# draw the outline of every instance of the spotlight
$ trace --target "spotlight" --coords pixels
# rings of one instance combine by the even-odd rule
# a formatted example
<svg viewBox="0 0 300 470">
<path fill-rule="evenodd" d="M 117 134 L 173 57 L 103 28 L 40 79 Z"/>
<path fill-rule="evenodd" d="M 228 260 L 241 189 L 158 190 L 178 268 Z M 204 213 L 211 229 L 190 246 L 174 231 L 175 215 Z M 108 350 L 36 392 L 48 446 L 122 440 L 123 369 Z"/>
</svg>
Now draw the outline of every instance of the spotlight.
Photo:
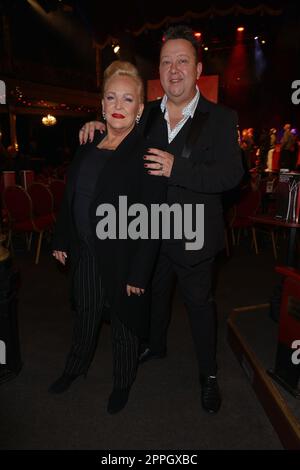
<svg viewBox="0 0 300 470">
<path fill-rule="evenodd" d="M 57 121 L 54 115 L 53 117 L 52 115 L 48 114 L 48 115 L 42 118 L 42 123 L 46 126 L 51 126 L 55 125 Z"/>
<path fill-rule="evenodd" d="M 120 49 L 120 46 L 118 45 L 114 46 L 113 45 L 113 50 L 116 55 L 119 51 Z"/>
<path fill-rule="evenodd" d="M 203 50 L 208 51 L 208 47 L 207 46 L 203 48 L 205 49 Z"/>
<path fill-rule="evenodd" d="M 258 36 L 255 36 L 254 39 L 257 40 L 258 40 Z"/>
<path fill-rule="evenodd" d="M 264 40 L 262 40 L 261 43 L 264 44 L 267 42 Z"/>
<path fill-rule="evenodd" d="M 198 40 L 200 40 L 202 35 L 202 33 L 200 32 L 194 32 L 194 37 Z"/>
<path fill-rule="evenodd" d="M 238 33 L 239 32 L 242 32 L 246 29 L 242 26 L 241 26 L 237 28 Z"/>
</svg>

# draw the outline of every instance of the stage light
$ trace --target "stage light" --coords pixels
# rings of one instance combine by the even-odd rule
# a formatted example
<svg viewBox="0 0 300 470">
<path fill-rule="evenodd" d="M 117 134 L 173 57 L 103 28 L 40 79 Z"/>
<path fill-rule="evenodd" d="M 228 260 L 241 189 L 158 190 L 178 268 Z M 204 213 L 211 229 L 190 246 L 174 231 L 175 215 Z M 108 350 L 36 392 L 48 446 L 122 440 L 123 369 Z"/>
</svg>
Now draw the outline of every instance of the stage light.
<svg viewBox="0 0 300 470">
<path fill-rule="evenodd" d="M 264 44 L 267 42 L 264 40 L 262 40 L 261 43 Z"/>
<path fill-rule="evenodd" d="M 46 126 L 51 126 L 55 125 L 57 121 L 55 117 L 49 114 L 48 115 L 42 118 L 42 123 Z"/>
<path fill-rule="evenodd" d="M 242 26 L 241 26 L 237 28 L 238 33 L 239 32 L 242 32 L 246 29 Z"/>
<path fill-rule="evenodd" d="M 255 36 L 254 39 L 257 40 L 260 38 L 257 36 Z"/>
<path fill-rule="evenodd" d="M 120 46 L 118 45 L 114 46 L 113 45 L 113 50 L 116 55 L 119 51 L 120 49 Z"/>
<path fill-rule="evenodd" d="M 208 51 L 208 47 L 207 46 L 203 48 L 205 49 L 203 50 Z"/>
<path fill-rule="evenodd" d="M 202 33 L 200 32 L 194 32 L 194 36 L 197 40 L 201 40 L 200 39 L 202 35 Z"/>
<path fill-rule="evenodd" d="M 255 70 L 257 79 L 260 80 L 266 68 L 266 60 L 263 51 L 259 42 L 260 41 L 255 41 Z"/>
</svg>

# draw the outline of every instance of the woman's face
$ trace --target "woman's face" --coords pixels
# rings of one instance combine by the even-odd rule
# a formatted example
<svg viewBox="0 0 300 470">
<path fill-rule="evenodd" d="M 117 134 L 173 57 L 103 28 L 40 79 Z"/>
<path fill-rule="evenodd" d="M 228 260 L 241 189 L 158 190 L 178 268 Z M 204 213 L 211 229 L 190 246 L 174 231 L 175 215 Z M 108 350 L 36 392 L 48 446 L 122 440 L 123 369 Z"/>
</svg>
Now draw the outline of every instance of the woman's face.
<svg viewBox="0 0 300 470">
<path fill-rule="evenodd" d="M 122 131 L 126 131 L 131 130 L 134 126 L 137 115 L 142 113 L 144 105 L 142 104 L 140 96 L 140 89 L 138 84 L 134 78 L 126 75 L 117 75 L 110 78 L 105 85 L 104 94 L 102 101 L 102 108 L 105 114 L 107 125 L 115 130 Z"/>
</svg>

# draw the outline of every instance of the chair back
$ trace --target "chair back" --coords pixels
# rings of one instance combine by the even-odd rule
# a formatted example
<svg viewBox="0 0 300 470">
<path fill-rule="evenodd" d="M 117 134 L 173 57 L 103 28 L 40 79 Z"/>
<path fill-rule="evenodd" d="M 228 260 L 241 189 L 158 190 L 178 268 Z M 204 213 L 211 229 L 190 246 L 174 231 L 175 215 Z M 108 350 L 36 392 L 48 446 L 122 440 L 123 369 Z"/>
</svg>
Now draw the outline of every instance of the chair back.
<svg viewBox="0 0 300 470">
<path fill-rule="evenodd" d="M 236 217 L 246 217 L 254 215 L 258 212 L 261 202 L 261 192 L 258 190 L 253 190 L 247 187 L 241 195 L 240 201 L 238 203 L 236 207 Z"/>
<path fill-rule="evenodd" d="M 21 184 L 24 188 L 26 191 L 34 181 L 35 177 L 34 171 L 30 170 L 21 170 L 20 172 L 20 176 Z"/>
<path fill-rule="evenodd" d="M 47 215 L 53 213 L 54 206 L 52 193 L 47 186 L 41 183 L 33 183 L 28 189 L 28 193 L 32 200 L 33 212 L 34 216 L 38 217 L 40 216 Z"/>
<path fill-rule="evenodd" d="M 10 186 L 15 186 L 16 184 L 16 172 L 14 171 L 3 171 L 2 173 L 3 183 L 2 183 L 4 188 L 6 188 Z"/>
<path fill-rule="evenodd" d="M 20 186 L 10 186 L 5 188 L 3 194 L 3 203 L 7 210 L 9 218 L 12 222 L 21 222 L 32 218 L 32 202 L 30 197 L 28 193 Z"/>
<path fill-rule="evenodd" d="M 49 186 L 49 188 L 53 196 L 54 202 L 54 210 L 56 214 L 59 211 L 63 196 L 65 190 L 66 184 L 64 181 L 56 179 L 57 180 L 52 180 Z"/>
<path fill-rule="evenodd" d="M 261 181 L 259 188 L 261 194 L 262 208 L 262 212 L 271 215 L 275 215 L 276 211 L 276 204 L 278 184 L 278 177 L 270 175 L 269 177 Z"/>
</svg>

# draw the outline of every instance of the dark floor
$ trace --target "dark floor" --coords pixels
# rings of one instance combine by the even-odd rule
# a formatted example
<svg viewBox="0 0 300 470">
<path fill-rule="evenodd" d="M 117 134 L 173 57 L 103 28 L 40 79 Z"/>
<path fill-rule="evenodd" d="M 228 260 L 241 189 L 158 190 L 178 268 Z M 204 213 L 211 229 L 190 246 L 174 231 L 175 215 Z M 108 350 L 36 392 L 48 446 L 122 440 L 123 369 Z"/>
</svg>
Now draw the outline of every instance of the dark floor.
<svg viewBox="0 0 300 470">
<path fill-rule="evenodd" d="M 278 334 L 278 324 L 271 320 L 268 309 L 261 308 L 256 310 L 245 312 L 238 316 L 235 323 L 244 340 L 254 353 L 260 364 L 266 371 L 274 370 L 276 363 L 277 342 Z M 296 398 L 276 381 L 272 381 L 278 390 L 285 403 L 299 423 L 300 427 L 300 400 Z"/>
<path fill-rule="evenodd" d="M 231 257 L 221 256 L 218 264 L 220 269 L 216 285 L 216 296 L 219 308 L 219 345 L 218 349 L 219 379 L 223 396 L 223 405 L 218 415 L 208 415 L 201 408 L 196 362 L 187 317 L 179 295 L 175 295 L 172 321 L 169 329 L 168 352 L 167 358 L 149 362 L 140 367 L 128 404 L 122 412 L 113 416 L 107 414 L 106 409 L 107 398 L 111 390 L 112 377 L 110 330 L 108 324 L 103 327 L 95 357 L 86 379 L 80 378 L 68 392 L 59 396 L 50 395 L 47 391 L 49 384 L 61 373 L 70 342 L 71 320 L 68 302 L 66 275 L 59 271 L 45 243 L 39 265 L 35 267 L 33 253 L 29 254 L 20 249 L 16 251 L 16 261 L 21 270 L 22 284 L 20 293 L 19 314 L 23 368 L 18 377 L 0 386 L 0 449 L 7 449 L 236 449 L 282 449 L 281 444 L 251 386 L 244 372 L 238 363 L 227 342 L 226 333 L 226 321 L 233 308 L 243 306 L 268 302 L 275 284 L 274 261 L 269 243 L 265 241 L 261 255 L 253 254 L 248 239 L 242 239 L 240 247 L 234 249 Z"/>
</svg>

